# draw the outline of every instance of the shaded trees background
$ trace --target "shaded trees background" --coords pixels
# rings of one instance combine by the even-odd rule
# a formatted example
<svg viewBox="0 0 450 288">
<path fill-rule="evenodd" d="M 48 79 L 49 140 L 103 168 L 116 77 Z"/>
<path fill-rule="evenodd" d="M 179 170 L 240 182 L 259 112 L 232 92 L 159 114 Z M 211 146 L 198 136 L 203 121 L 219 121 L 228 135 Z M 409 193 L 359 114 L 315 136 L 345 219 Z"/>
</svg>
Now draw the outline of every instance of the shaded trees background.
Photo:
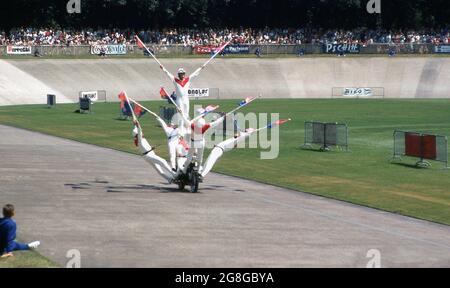
<svg viewBox="0 0 450 288">
<path fill-rule="evenodd" d="M 14 27 L 46 27 L 83 28 L 87 27 L 96 28 L 151 28 L 160 29 L 166 27 L 186 27 L 190 28 L 219 27 L 253 27 L 257 28 L 272 27 L 295 27 L 350 28 L 356 27 L 383 28 L 436 28 L 448 26 L 450 22 L 450 6 L 447 0 L 382 0 L 382 13 L 378 15 L 371 15 L 366 12 L 366 5 L 369 0 L 81 0 L 82 14 L 68 14 L 66 10 L 67 0 L 14 0 L 0 2 L 0 30 L 8 30 Z"/>
</svg>

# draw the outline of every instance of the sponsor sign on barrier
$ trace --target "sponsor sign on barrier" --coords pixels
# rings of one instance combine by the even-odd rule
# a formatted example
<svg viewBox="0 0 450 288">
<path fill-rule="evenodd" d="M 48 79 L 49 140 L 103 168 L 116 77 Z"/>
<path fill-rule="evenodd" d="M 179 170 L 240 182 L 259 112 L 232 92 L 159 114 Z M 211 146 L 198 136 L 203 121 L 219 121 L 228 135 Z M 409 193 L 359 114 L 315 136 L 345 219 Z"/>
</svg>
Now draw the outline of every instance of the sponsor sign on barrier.
<svg viewBox="0 0 450 288">
<path fill-rule="evenodd" d="M 210 97 L 209 88 L 192 88 L 188 90 L 188 97 L 197 98 Z"/>
<path fill-rule="evenodd" d="M 9 45 L 11 46 L 7 46 L 7 54 L 12 55 L 31 55 L 32 53 L 32 47 L 30 46 L 15 46 Z"/>
<path fill-rule="evenodd" d="M 91 102 L 95 102 L 98 101 L 98 91 L 91 91 L 87 92 L 81 92 L 81 96 L 82 98 L 86 98 L 90 99 Z"/>
<path fill-rule="evenodd" d="M 373 92 L 372 88 L 344 88 L 343 95 L 343 96 L 350 97 L 369 97 L 373 96 Z"/>
<path fill-rule="evenodd" d="M 362 47 L 358 44 L 325 44 L 324 47 L 324 52 L 327 53 L 351 53 L 355 54 L 360 53 L 360 48 Z"/>
<path fill-rule="evenodd" d="M 250 46 L 246 45 L 228 45 L 224 50 L 225 55 L 226 54 L 249 54 L 250 52 Z M 200 46 L 195 46 L 193 51 L 197 54 L 210 54 L 216 52 L 216 51 L 219 47 L 214 46 L 210 45 L 204 45 Z"/>
<path fill-rule="evenodd" d="M 450 45 L 438 45 L 440 46 L 435 46 L 435 53 L 443 53 L 450 54 Z"/>
<path fill-rule="evenodd" d="M 247 45 L 230 45 L 226 47 L 224 51 L 226 55 L 227 54 L 249 54 L 250 52 L 250 47 Z"/>
<path fill-rule="evenodd" d="M 210 54 L 213 50 L 216 47 L 211 46 L 203 45 L 201 46 L 195 46 L 194 49 L 195 53 L 198 54 Z"/>
<path fill-rule="evenodd" d="M 106 55 L 123 55 L 127 54 L 127 49 L 126 45 L 92 45 L 91 48 L 91 54 L 95 55 L 99 55 L 102 51 L 104 51 Z"/>
</svg>

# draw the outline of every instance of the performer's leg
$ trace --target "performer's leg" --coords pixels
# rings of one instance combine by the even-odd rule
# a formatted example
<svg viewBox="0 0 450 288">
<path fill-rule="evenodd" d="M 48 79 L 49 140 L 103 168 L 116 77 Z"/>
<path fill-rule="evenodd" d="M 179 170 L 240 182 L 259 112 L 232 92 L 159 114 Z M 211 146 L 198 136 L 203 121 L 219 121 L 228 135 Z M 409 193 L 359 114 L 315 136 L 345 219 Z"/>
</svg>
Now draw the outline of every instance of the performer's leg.
<svg viewBox="0 0 450 288">
<path fill-rule="evenodd" d="M 205 145 L 206 142 L 204 138 L 201 140 L 195 141 L 191 141 L 190 149 L 189 150 L 186 163 L 184 166 L 183 173 L 186 173 L 188 166 L 191 164 L 194 154 L 196 155 L 197 162 L 200 166 L 201 165 L 203 158 L 203 152 Z"/>
<path fill-rule="evenodd" d="M 168 147 L 170 159 L 171 168 L 174 169 L 176 169 L 176 149 L 179 140 L 178 137 L 174 137 L 174 139 L 170 139 L 168 142 Z"/>
<path fill-rule="evenodd" d="M 240 137 L 235 138 L 231 138 L 224 141 L 215 146 L 208 157 L 203 168 L 201 172 L 202 177 L 205 177 L 211 170 L 219 158 L 226 152 L 233 150 L 239 142 L 244 140 L 249 137 L 252 133 L 241 133 Z"/>
<path fill-rule="evenodd" d="M 181 171 L 183 168 L 187 160 L 187 158 L 185 157 L 177 157 L 177 163 L 178 171 Z"/>
<path fill-rule="evenodd" d="M 186 173 L 188 168 L 191 163 L 196 149 L 191 146 L 189 150 L 188 154 L 186 158 L 186 160 L 182 169 L 182 172 L 185 173 Z"/>
<path fill-rule="evenodd" d="M 167 163 L 167 161 L 160 157 L 155 154 L 152 147 L 145 137 L 143 139 L 142 134 L 138 138 L 138 143 L 139 148 L 143 154 L 144 159 L 152 165 L 158 173 L 170 183 L 175 178 L 175 174 Z"/>
<path fill-rule="evenodd" d="M 185 115 L 191 115 L 189 114 L 190 112 L 190 103 L 188 97 L 184 97 L 188 99 L 184 100 L 183 101 L 183 108 L 181 109 L 184 109 L 185 113 Z"/>
<path fill-rule="evenodd" d="M 190 102 L 188 95 L 184 95 L 186 96 L 181 96 L 176 99 L 180 102 L 177 104 L 183 112 L 185 115 L 189 116 L 190 108 L 189 106 Z"/>
<path fill-rule="evenodd" d="M 152 165 L 159 174 L 169 182 L 173 181 L 175 174 L 170 167 L 167 162 L 167 161 L 162 158 L 158 156 L 152 151 L 144 155 L 144 159 Z"/>
<path fill-rule="evenodd" d="M 21 243 L 17 242 L 14 242 L 13 247 L 13 251 L 23 251 L 30 250 L 30 248 L 28 244 Z"/>
<path fill-rule="evenodd" d="M 202 166 L 203 162 L 204 147 L 200 148 L 198 148 L 197 151 L 197 160 L 200 168 Z"/>
<path fill-rule="evenodd" d="M 178 96 L 177 94 L 177 97 L 175 101 L 175 104 L 181 109 L 183 113 L 185 113 L 183 105 L 182 96 Z"/>
<path fill-rule="evenodd" d="M 224 152 L 222 148 L 216 146 L 211 152 L 206 161 L 202 171 L 201 172 L 201 176 L 204 177 L 209 173 L 217 161 L 223 154 Z"/>
</svg>

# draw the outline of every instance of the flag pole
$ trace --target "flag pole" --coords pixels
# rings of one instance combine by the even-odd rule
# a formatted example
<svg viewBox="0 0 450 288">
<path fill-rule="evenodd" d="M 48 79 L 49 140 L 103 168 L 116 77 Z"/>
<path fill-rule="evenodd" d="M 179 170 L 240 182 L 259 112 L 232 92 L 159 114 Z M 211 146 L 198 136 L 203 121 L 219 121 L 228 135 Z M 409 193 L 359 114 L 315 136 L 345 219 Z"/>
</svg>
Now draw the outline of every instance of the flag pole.
<svg viewBox="0 0 450 288">
<path fill-rule="evenodd" d="M 202 65 L 203 68 L 207 66 L 211 61 L 227 47 L 232 41 L 233 40 L 230 40 L 223 45 L 224 46 L 219 47 L 219 48 L 211 58 Z"/>
<path fill-rule="evenodd" d="M 253 132 L 258 132 L 264 130 L 264 129 L 268 129 L 269 127 L 271 128 L 275 126 L 279 126 L 283 124 L 292 120 L 292 119 L 288 118 L 290 119 L 283 120 L 279 120 L 264 127 L 258 129 Z M 281 123 L 276 123 L 280 121 L 285 121 Z"/>
<path fill-rule="evenodd" d="M 140 43 L 137 45 L 137 46 L 141 48 L 143 48 L 148 52 L 159 65 L 163 67 L 163 65 L 161 63 L 149 49 L 141 40 L 136 34 L 135 38 L 136 36 L 137 43 Z M 140 45 L 141 43 L 142 47 L 140 47 Z"/>
<path fill-rule="evenodd" d="M 255 97 L 253 98 L 249 101 L 249 102 L 242 105 L 238 105 L 240 106 L 236 108 L 226 114 L 225 116 L 228 116 L 232 114 L 242 108 L 245 107 L 257 99 L 259 98 Z"/>
<path fill-rule="evenodd" d="M 217 105 L 213 110 L 209 111 L 208 111 L 205 113 L 203 113 L 199 115 L 192 120 L 192 122 L 194 122 L 207 115 L 212 112 L 216 110 L 221 106 Z"/>
<path fill-rule="evenodd" d="M 125 91 L 123 92 L 126 100 L 129 106 L 132 113 L 133 121 L 139 123 L 138 119 L 137 118 L 131 105 L 129 97 L 128 97 L 126 92 Z"/>
<path fill-rule="evenodd" d="M 158 115 L 147 108 L 139 103 L 135 100 L 131 98 L 129 98 L 129 100 L 143 109 L 154 116 L 158 118 L 161 118 Z"/>
</svg>

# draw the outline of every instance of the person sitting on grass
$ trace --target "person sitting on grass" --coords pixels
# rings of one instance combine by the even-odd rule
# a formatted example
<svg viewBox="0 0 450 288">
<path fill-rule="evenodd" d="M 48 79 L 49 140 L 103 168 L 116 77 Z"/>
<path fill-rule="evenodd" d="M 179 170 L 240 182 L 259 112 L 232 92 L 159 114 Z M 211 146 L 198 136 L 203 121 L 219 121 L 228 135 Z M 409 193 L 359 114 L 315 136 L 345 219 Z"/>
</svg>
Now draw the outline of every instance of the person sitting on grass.
<svg viewBox="0 0 450 288">
<path fill-rule="evenodd" d="M 16 235 L 16 222 L 12 218 L 15 214 L 15 209 L 12 204 L 8 204 L 3 207 L 3 218 L 0 219 L 0 252 L 1 258 L 4 258 L 13 256 L 12 251 L 21 251 L 25 250 L 36 249 L 40 245 L 40 241 L 35 241 L 31 243 L 27 244 L 20 243 L 15 241 Z"/>
</svg>

